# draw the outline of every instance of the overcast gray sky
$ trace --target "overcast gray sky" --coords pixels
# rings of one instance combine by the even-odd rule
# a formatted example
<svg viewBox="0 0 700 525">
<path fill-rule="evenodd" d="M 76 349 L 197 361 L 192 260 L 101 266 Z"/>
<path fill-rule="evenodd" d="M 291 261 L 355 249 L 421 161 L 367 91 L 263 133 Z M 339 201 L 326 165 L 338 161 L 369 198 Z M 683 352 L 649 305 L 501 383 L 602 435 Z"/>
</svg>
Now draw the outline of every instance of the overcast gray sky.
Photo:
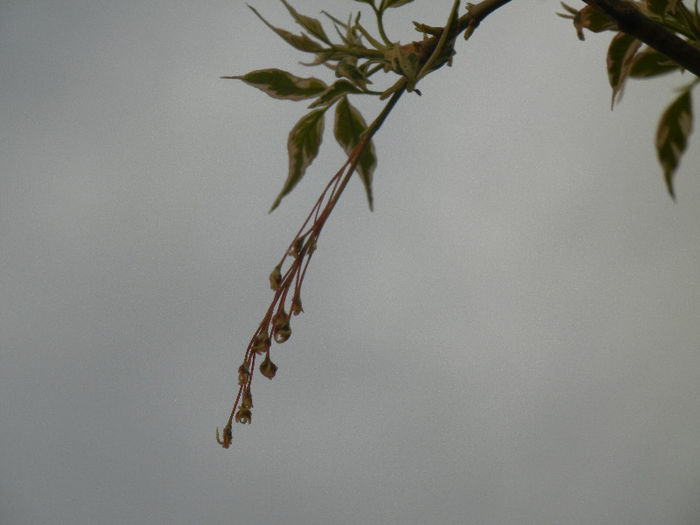
<svg viewBox="0 0 700 525">
<path fill-rule="evenodd" d="M 264 67 L 285 67 L 300 75 L 313 74 L 296 63 L 307 58 L 285 46 L 239 1 L 131 0 L 2 0 L 0 9 L 0 524 L 274 524 L 695 525 L 700 519 L 700 149 L 694 136 L 678 177 L 676 205 L 666 195 L 652 146 L 657 117 L 686 76 L 628 85 L 623 102 L 611 112 L 603 58 L 610 35 L 590 35 L 581 43 L 555 1 L 516 0 L 487 19 L 468 43 L 459 40 L 454 64 L 421 83 L 423 96 L 405 96 L 376 139 L 375 212 L 369 213 L 360 182 L 352 182 L 324 231 L 303 288 L 305 315 L 294 319 L 292 339 L 272 352 L 279 369 L 275 380 L 255 379 L 253 425 L 234 427 L 234 444 L 226 452 L 214 442 L 214 429 L 227 421 L 242 353 L 270 299 L 268 274 L 343 156 L 330 137 L 304 180 L 271 216 L 267 212 L 286 175 L 286 135 L 304 111 L 304 105 L 274 100 L 242 83 L 217 78 Z M 418 1 L 393 13 L 387 31 L 396 40 L 414 40 L 410 20 L 442 25 L 452 1 Z M 343 18 L 358 2 L 295 0 L 294 5 L 308 15 L 325 9 Z M 273 0 L 252 2 L 272 23 L 294 29 L 283 6 Z M 369 120 L 380 108 L 372 102 L 361 104 Z"/>
</svg>

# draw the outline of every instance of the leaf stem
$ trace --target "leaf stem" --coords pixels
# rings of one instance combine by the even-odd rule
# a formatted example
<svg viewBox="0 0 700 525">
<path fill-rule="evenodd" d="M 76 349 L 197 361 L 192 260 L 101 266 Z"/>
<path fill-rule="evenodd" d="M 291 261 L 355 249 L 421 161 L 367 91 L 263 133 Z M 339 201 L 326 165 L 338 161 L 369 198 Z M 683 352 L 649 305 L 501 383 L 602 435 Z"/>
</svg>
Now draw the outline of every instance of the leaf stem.
<svg viewBox="0 0 700 525">
<path fill-rule="evenodd" d="M 393 44 L 386 35 L 383 23 L 383 1 L 380 8 L 376 8 L 373 3 L 369 5 L 371 5 L 375 13 L 377 24 L 378 31 L 382 39 L 387 46 L 392 46 Z"/>
</svg>

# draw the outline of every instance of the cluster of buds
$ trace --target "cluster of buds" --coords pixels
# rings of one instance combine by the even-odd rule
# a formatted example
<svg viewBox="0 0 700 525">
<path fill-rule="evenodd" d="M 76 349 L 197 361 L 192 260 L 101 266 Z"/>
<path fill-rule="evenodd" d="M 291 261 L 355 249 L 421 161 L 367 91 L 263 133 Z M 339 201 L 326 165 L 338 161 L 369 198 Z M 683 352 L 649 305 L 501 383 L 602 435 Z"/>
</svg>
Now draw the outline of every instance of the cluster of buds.
<svg viewBox="0 0 700 525">
<path fill-rule="evenodd" d="M 295 316 L 303 312 L 300 290 L 312 255 L 316 249 L 317 241 L 323 226 L 354 170 L 364 143 L 360 143 L 355 149 L 341 169 L 332 177 L 282 258 L 269 275 L 270 288 L 274 291 L 274 297 L 258 328 L 248 344 L 243 361 L 238 370 L 238 392 L 230 416 L 221 436 L 217 427 L 216 438 L 218 443 L 225 448 L 229 448 L 232 438 L 232 422 L 244 424 L 251 422 L 253 405 L 252 401 L 251 386 L 257 359 L 262 359 L 258 367 L 261 374 L 271 380 L 276 375 L 277 367 L 270 358 L 272 342 L 282 344 L 292 336 L 290 315 Z"/>
</svg>

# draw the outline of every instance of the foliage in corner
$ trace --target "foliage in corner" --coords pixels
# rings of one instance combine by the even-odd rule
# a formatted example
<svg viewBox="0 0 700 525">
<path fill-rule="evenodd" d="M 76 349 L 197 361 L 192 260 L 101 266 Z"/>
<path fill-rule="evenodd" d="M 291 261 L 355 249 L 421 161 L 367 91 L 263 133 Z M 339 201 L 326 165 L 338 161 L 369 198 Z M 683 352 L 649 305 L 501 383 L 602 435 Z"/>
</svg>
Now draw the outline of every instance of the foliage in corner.
<svg viewBox="0 0 700 525">
<path fill-rule="evenodd" d="M 334 79 L 328 83 L 316 77 L 301 77 L 277 68 L 259 69 L 243 75 L 220 77 L 240 80 L 277 99 L 305 102 L 307 111 L 290 130 L 287 143 L 289 169 L 281 189 L 273 201 L 270 212 L 297 186 L 318 154 L 322 143 L 327 113 L 334 107 L 333 136 L 347 156 L 347 160 L 331 178 L 269 277 L 273 299 L 248 344 L 238 372 L 238 392 L 222 435 L 216 432 L 217 442 L 227 449 L 232 442 L 232 423 L 251 423 L 253 405 L 251 387 L 257 361 L 260 374 L 270 380 L 276 375 L 277 367 L 271 359 L 272 342 L 280 344 L 291 338 L 291 318 L 302 313 L 301 289 L 311 258 L 317 247 L 322 229 L 353 174 L 358 172 L 371 210 L 373 205 L 372 183 L 377 157 L 372 139 L 403 94 L 409 92 L 421 94 L 416 86 L 425 76 L 451 63 L 457 36 L 462 33 L 467 40 L 485 17 L 512 0 L 482 0 L 476 4 L 466 3 L 466 13 L 459 16 L 459 0 L 454 0 L 444 27 L 435 27 L 413 22 L 422 39 L 403 44 L 389 39 L 384 26 L 384 17 L 388 10 L 409 4 L 413 0 L 354 0 L 372 12 L 374 19 L 375 35 L 360 23 L 360 11 L 343 21 L 324 11 L 322 15 L 334 31 L 332 39 L 320 19 L 301 14 L 285 0 L 280 1 L 303 31 L 299 34 L 273 26 L 254 7 L 248 6 L 258 18 L 289 45 L 312 56 L 306 66 L 322 66 L 334 72 Z M 562 3 L 566 13 L 559 16 L 572 19 L 579 38 L 583 39 L 583 30 L 616 32 L 607 52 L 608 77 L 612 88 L 612 103 L 620 101 L 627 78 L 649 78 L 683 69 L 679 64 L 630 34 L 621 31 L 617 19 L 594 8 L 590 4 L 615 3 L 630 7 L 674 34 L 697 47 L 700 43 L 700 19 L 696 5 L 692 12 L 679 0 L 582 0 L 589 5 L 579 10 Z M 687 144 L 693 121 L 691 90 L 698 78 L 680 89 L 680 94 L 662 114 L 656 134 L 656 149 L 669 192 L 674 197 L 673 178 Z M 386 102 L 382 110 L 369 124 L 349 99 L 356 96 L 370 96 Z M 699 59 L 683 64 L 693 71 L 700 71 Z"/>
<path fill-rule="evenodd" d="M 615 32 L 608 48 L 606 63 L 609 82 L 612 89 L 611 106 L 620 101 L 628 78 L 647 79 L 673 72 L 683 72 L 683 68 L 677 63 L 628 33 L 621 31 L 617 23 L 606 15 L 588 5 L 578 10 L 562 2 L 562 6 L 568 12 L 559 16 L 572 19 L 579 39 L 584 40 L 583 28 L 593 32 L 611 31 Z M 662 169 L 668 193 L 675 200 L 674 178 L 691 132 L 693 119 L 691 89 L 699 82 L 697 77 L 679 89 L 680 93 L 661 115 L 657 128 L 655 144 L 658 159 Z M 679 0 L 639 0 L 629 3 L 650 20 L 654 21 L 696 47 L 700 47 L 700 17 L 696 1 L 692 11 Z"/>
</svg>

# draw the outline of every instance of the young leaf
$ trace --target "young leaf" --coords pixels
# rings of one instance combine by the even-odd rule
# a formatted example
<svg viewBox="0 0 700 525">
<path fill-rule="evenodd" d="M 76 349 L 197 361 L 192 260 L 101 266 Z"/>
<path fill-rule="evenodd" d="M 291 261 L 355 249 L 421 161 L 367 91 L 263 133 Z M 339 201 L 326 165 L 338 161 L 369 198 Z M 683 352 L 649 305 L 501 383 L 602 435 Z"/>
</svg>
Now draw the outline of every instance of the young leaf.
<svg viewBox="0 0 700 525">
<path fill-rule="evenodd" d="M 302 178 L 307 168 L 317 156 L 322 139 L 324 124 L 324 109 L 313 111 L 303 116 L 295 125 L 289 133 L 287 145 L 288 149 L 289 163 L 288 175 L 281 191 L 271 207 L 270 212 L 278 206 L 282 198 L 288 194 Z"/>
<path fill-rule="evenodd" d="M 632 36 L 622 32 L 618 32 L 612 39 L 608 49 L 607 60 L 607 66 L 609 81 L 612 88 L 612 92 L 611 109 L 614 104 L 616 99 L 619 101 L 622 95 L 624 84 L 631 68 L 633 57 L 641 45 L 641 41 Z"/>
<path fill-rule="evenodd" d="M 313 108 L 323 106 L 331 106 L 337 99 L 346 94 L 359 93 L 362 91 L 352 83 L 342 79 L 335 82 L 323 92 L 319 96 L 313 103 L 309 105 L 309 108 Z"/>
<path fill-rule="evenodd" d="M 656 76 L 668 73 L 679 69 L 679 65 L 664 55 L 653 49 L 647 48 L 634 56 L 629 73 L 629 77 L 646 78 Z"/>
<path fill-rule="evenodd" d="M 367 127 L 366 123 L 359 111 L 349 103 L 347 97 L 343 96 L 336 106 L 334 129 L 335 139 L 349 156 L 361 139 L 363 134 Z M 365 147 L 361 154 L 356 168 L 364 186 L 370 209 L 373 210 L 372 178 L 377 162 L 374 144 L 370 141 Z"/>
<path fill-rule="evenodd" d="M 325 11 L 322 11 L 323 14 L 333 21 L 336 31 L 345 45 L 351 47 L 362 47 L 361 37 L 358 33 L 357 28 L 360 27 L 359 22 L 359 11 L 354 25 L 352 22 L 352 15 L 350 15 L 347 24 L 341 21 Z M 340 30 L 341 28 L 345 30 L 345 34 Z M 372 2 L 365 2 L 368 3 L 372 6 Z"/>
<path fill-rule="evenodd" d="M 313 77 L 307 78 L 301 78 L 279 69 L 273 68 L 253 71 L 241 76 L 222 76 L 221 79 L 239 79 L 263 91 L 273 98 L 292 100 L 299 100 L 311 98 L 321 93 L 327 89 L 327 85 L 319 79 Z"/>
<path fill-rule="evenodd" d="M 336 77 L 344 77 L 350 80 L 358 86 L 365 88 L 368 81 L 365 74 L 356 65 L 357 61 L 355 57 L 345 57 L 339 61 L 335 68 L 335 73 Z"/>
<path fill-rule="evenodd" d="M 283 3 L 297 23 L 298 23 L 312 35 L 327 44 L 331 44 L 319 20 L 300 14 L 290 5 L 284 0 L 282 0 Z"/>
<path fill-rule="evenodd" d="M 413 1 L 414 0 L 387 0 L 385 4 L 386 9 L 387 8 L 394 8 L 402 6 L 409 3 Z"/>
<path fill-rule="evenodd" d="M 678 1 L 679 0 L 645 0 L 645 6 L 649 12 L 653 13 L 660 17 L 664 17 L 665 13 L 675 13 Z"/>
<path fill-rule="evenodd" d="M 556 13 L 563 18 L 572 19 L 579 39 L 584 40 L 583 28 L 587 29 L 593 32 L 601 32 L 605 30 L 617 30 L 617 25 L 615 21 L 609 18 L 604 14 L 590 6 L 586 6 L 580 10 L 573 8 L 562 2 L 561 3 L 562 7 L 570 13 L 569 15 Z"/>
<path fill-rule="evenodd" d="M 247 6 L 271 29 L 275 32 L 289 44 L 299 50 L 307 52 L 315 52 L 320 51 L 323 49 L 320 44 L 310 39 L 306 34 L 296 35 L 285 30 L 272 25 L 264 19 L 256 9 L 249 5 Z"/>
<path fill-rule="evenodd" d="M 686 89 L 675 101 L 671 103 L 661 116 L 656 135 L 656 143 L 657 155 L 664 172 L 665 181 L 670 195 L 675 199 L 673 184 L 673 177 L 687 144 L 687 139 L 692 130 L 692 123 L 693 117 L 690 90 Z"/>
<path fill-rule="evenodd" d="M 410 90 L 411 91 L 417 79 L 418 69 L 420 65 L 418 56 L 413 50 L 413 46 L 401 46 L 396 42 L 391 50 L 386 51 L 385 56 L 385 60 L 390 64 L 393 71 L 402 75 L 407 79 Z"/>
</svg>

